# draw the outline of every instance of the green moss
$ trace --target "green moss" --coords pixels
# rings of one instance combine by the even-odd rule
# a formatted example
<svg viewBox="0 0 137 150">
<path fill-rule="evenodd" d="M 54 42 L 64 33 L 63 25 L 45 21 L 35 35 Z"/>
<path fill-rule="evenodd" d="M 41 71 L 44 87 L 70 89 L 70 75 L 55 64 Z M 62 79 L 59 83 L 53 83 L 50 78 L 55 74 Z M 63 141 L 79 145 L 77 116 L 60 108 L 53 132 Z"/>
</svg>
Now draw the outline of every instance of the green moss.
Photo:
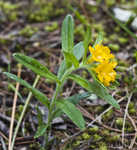
<svg viewBox="0 0 137 150">
<path fill-rule="evenodd" d="M 81 141 L 77 140 L 78 141 L 75 141 L 72 145 L 75 147 L 80 145 Z"/>
<path fill-rule="evenodd" d="M 8 17 L 10 21 L 14 21 L 17 20 L 17 12 L 12 12 L 9 17 Z"/>
<path fill-rule="evenodd" d="M 105 37 L 104 36 L 103 43 L 105 43 L 106 44 L 110 42 L 109 38 Z"/>
<path fill-rule="evenodd" d="M 119 51 L 120 47 L 118 44 L 110 44 L 107 46 L 109 46 L 111 50 L 118 51 Z"/>
<path fill-rule="evenodd" d="M 102 106 L 97 106 L 93 109 L 93 106 L 92 108 L 91 106 L 89 111 L 93 112 L 94 109 L 95 114 L 96 113 L 101 113 L 104 109 L 104 107 Z"/>
<path fill-rule="evenodd" d="M 115 6 L 116 1 L 114 0 L 105 0 L 106 5 L 109 7 L 113 6 L 114 4 Z"/>
<path fill-rule="evenodd" d="M 126 44 L 128 42 L 128 38 L 120 37 L 119 36 L 118 41 L 122 44 Z"/>
<path fill-rule="evenodd" d="M 24 107 L 23 105 L 19 105 L 19 112 L 22 112 Z"/>
<path fill-rule="evenodd" d="M 65 10 L 62 8 L 58 8 L 60 9 L 56 9 L 55 12 L 55 16 L 58 16 L 64 14 Z"/>
<path fill-rule="evenodd" d="M 126 3 L 126 0 L 120 0 L 121 3 Z"/>
<path fill-rule="evenodd" d="M 135 107 L 135 103 L 134 102 L 130 102 L 128 106 L 128 109 L 131 109 Z"/>
<path fill-rule="evenodd" d="M 40 150 L 45 150 L 45 148 L 40 145 L 36 142 L 35 142 L 31 144 L 29 144 L 29 150 L 39 149 Z"/>
<path fill-rule="evenodd" d="M 123 125 L 123 118 L 117 118 L 116 121 L 116 125 L 121 128 Z"/>
<path fill-rule="evenodd" d="M 1 38 L 0 39 L 0 44 L 7 44 L 8 40 Z"/>
<path fill-rule="evenodd" d="M 115 41 L 113 42 L 117 41 L 118 37 L 118 35 L 116 34 L 111 34 L 109 37 L 110 42 L 111 41 Z"/>
<path fill-rule="evenodd" d="M 133 84 L 132 83 L 132 77 L 130 76 L 125 76 L 124 78 L 124 82 L 128 84 L 129 85 Z"/>
<path fill-rule="evenodd" d="M 0 10 L 5 14 L 7 19 L 10 21 L 15 21 L 17 18 L 18 13 L 17 15 L 17 9 L 20 7 L 16 4 L 12 4 L 9 2 L 2 2 L 1 0 L 0 5 Z"/>
<path fill-rule="evenodd" d="M 96 32 L 103 32 L 103 36 L 107 35 L 106 34 L 104 31 L 104 28 L 103 23 L 95 23 L 97 24 L 93 24 L 91 25 L 93 29 L 94 28 L 96 30 L 98 31 Z"/>
<path fill-rule="evenodd" d="M 125 129 L 127 130 L 125 131 L 132 132 L 134 131 L 134 129 L 131 125 Z"/>
<path fill-rule="evenodd" d="M 112 118 L 113 113 L 113 109 L 110 110 L 106 113 L 104 114 L 102 118 L 104 120 L 102 121 L 107 121 Z"/>
<path fill-rule="evenodd" d="M 102 142 L 100 142 L 99 145 L 99 150 L 108 150 L 107 147 L 106 143 Z"/>
<path fill-rule="evenodd" d="M 120 137 L 120 135 L 115 133 L 111 133 L 110 137 L 107 138 L 107 141 L 110 142 L 115 142 L 119 141 Z"/>
<path fill-rule="evenodd" d="M 40 0 L 42 1 L 37 0 L 35 1 L 33 1 L 32 5 L 30 10 L 25 12 L 30 22 L 41 22 L 49 20 L 50 18 L 54 16 L 55 17 L 60 15 L 64 13 L 64 9 L 62 8 L 56 8 L 57 2 L 59 1 L 54 0 L 48 1 Z"/>
<path fill-rule="evenodd" d="M 120 30 L 121 30 L 119 26 L 116 26 L 114 29 L 115 32 L 120 32 Z"/>
<path fill-rule="evenodd" d="M 20 30 L 19 34 L 27 37 L 31 37 L 32 35 L 38 31 L 38 28 L 34 27 L 32 27 L 29 25 L 26 26 L 26 27 L 21 30 Z"/>
<path fill-rule="evenodd" d="M 135 115 L 136 114 L 136 110 L 137 109 L 133 108 L 128 110 L 129 114 Z"/>
<path fill-rule="evenodd" d="M 94 150 L 94 148 L 95 150 L 97 146 L 93 144 L 89 146 L 91 147 L 90 148 Z"/>
<path fill-rule="evenodd" d="M 76 139 L 81 141 L 82 140 L 82 136 L 77 136 L 77 138 Z"/>
<path fill-rule="evenodd" d="M 120 60 L 119 61 L 119 65 L 123 67 L 129 67 L 129 64 L 128 66 L 127 62 Z"/>
<path fill-rule="evenodd" d="M 58 30 L 58 23 L 56 22 L 54 22 L 50 25 L 45 26 L 44 30 L 45 29 L 47 31 L 51 32 L 56 30 L 57 28 Z"/>
<path fill-rule="evenodd" d="M 83 139 L 86 140 L 90 139 L 91 136 L 87 133 L 83 133 L 82 136 Z"/>
<path fill-rule="evenodd" d="M 101 134 L 104 136 L 109 136 L 110 134 L 109 130 L 105 129 L 101 131 Z"/>
<path fill-rule="evenodd" d="M 92 133 L 96 133 L 99 129 L 98 126 L 94 126 L 94 127 L 91 128 L 91 127 L 87 130 Z"/>
<path fill-rule="evenodd" d="M 34 3 L 32 7 L 33 7 L 32 10 L 28 11 L 27 14 L 29 20 L 33 22 L 39 22 L 48 20 L 50 15 L 53 13 L 53 2 L 40 2 L 39 4 L 39 2 L 36 4 L 35 0 Z"/>
<path fill-rule="evenodd" d="M 90 4 L 90 9 L 91 13 L 97 13 L 98 9 L 98 7 L 96 6 L 91 6 Z"/>
<path fill-rule="evenodd" d="M 135 48 L 133 55 L 133 56 L 136 60 L 137 63 L 137 50 Z"/>
<path fill-rule="evenodd" d="M 128 110 L 129 114 L 135 115 L 136 113 L 135 103 L 134 102 L 130 102 L 129 105 Z"/>
<path fill-rule="evenodd" d="M 132 132 L 134 130 L 131 124 L 127 119 L 125 122 L 125 129 L 123 130 L 130 132 Z M 123 118 L 117 118 L 116 123 L 117 127 L 120 129 L 124 128 L 123 127 L 123 120 L 124 122 Z"/>
<path fill-rule="evenodd" d="M 100 135 L 96 134 L 92 136 L 94 137 L 93 138 L 95 142 L 101 140 L 102 138 Z"/>
<path fill-rule="evenodd" d="M 18 110 L 15 115 L 15 119 L 18 120 L 19 120 L 19 118 L 24 106 L 23 105 L 19 105 L 18 108 Z"/>
</svg>

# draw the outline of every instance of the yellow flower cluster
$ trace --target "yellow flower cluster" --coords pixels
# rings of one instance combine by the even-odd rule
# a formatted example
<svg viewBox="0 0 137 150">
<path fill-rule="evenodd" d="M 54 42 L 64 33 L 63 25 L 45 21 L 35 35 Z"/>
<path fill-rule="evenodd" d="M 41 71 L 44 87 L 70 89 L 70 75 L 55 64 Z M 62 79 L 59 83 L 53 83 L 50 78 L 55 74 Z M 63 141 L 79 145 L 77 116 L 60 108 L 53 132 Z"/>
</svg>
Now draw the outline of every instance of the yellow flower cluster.
<svg viewBox="0 0 137 150">
<path fill-rule="evenodd" d="M 89 48 L 89 50 L 91 54 L 91 56 L 88 61 L 89 63 L 94 62 L 95 62 L 99 63 L 95 69 L 94 69 L 97 74 L 98 78 L 105 86 L 109 86 L 110 84 L 110 82 L 114 82 L 115 81 L 116 73 L 114 70 L 115 66 L 116 68 L 117 63 L 114 59 L 114 55 L 112 53 L 111 55 L 110 49 L 106 46 L 101 45 L 97 44 L 93 49 L 90 45 Z"/>
</svg>

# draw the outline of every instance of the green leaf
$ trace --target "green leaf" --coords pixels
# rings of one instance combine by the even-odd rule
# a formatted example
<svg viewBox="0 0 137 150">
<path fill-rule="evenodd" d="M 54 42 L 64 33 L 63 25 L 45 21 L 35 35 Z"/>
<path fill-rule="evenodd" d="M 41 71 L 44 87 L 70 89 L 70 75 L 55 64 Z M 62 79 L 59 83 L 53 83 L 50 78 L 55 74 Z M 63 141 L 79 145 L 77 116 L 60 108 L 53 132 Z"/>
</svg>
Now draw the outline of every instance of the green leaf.
<svg viewBox="0 0 137 150">
<path fill-rule="evenodd" d="M 59 68 L 57 77 L 60 79 L 61 79 L 61 78 L 65 72 L 67 68 L 67 66 L 65 61 L 64 59 L 61 63 Z"/>
<path fill-rule="evenodd" d="M 94 48 L 96 44 L 101 44 L 103 40 L 103 36 L 102 32 L 99 32 L 99 33 L 95 42 L 93 46 Z"/>
<path fill-rule="evenodd" d="M 91 85 L 92 85 L 91 88 L 94 93 L 98 96 L 106 101 L 114 107 L 118 109 L 120 109 L 120 107 L 116 100 L 109 94 L 107 88 L 102 85 L 99 81 L 95 80 L 94 81 Z"/>
<path fill-rule="evenodd" d="M 88 47 L 91 40 L 91 27 L 89 26 L 87 26 L 87 30 L 84 38 L 84 50 L 85 48 L 83 58 L 82 62 L 83 61 L 85 63 L 87 55 Z"/>
<path fill-rule="evenodd" d="M 68 77 L 73 80 L 80 85 L 89 91 L 91 91 L 92 93 L 89 81 L 82 77 L 78 75 L 74 74 L 70 74 Z"/>
<path fill-rule="evenodd" d="M 79 103 L 80 100 L 85 99 L 91 96 L 92 93 L 90 92 L 82 92 L 84 93 L 74 94 L 74 95 L 67 98 L 65 99 L 67 100 L 75 105 Z"/>
<path fill-rule="evenodd" d="M 84 49 L 85 51 L 84 47 L 83 42 L 80 42 L 74 46 L 73 51 L 74 56 L 78 59 L 76 60 L 79 60 L 83 57 L 84 53 Z"/>
<path fill-rule="evenodd" d="M 74 95 L 66 98 L 63 100 L 66 100 L 70 102 L 75 105 L 79 103 L 79 101 L 87 98 L 91 96 L 92 93 L 90 92 L 82 92 L 84 93 L 76 94 Z M 56 108 L 55 112 L 54 110 L 53 118 L 61 116 L 63 112 L 61 112 L 63 111 L 58 108 Z M 59 101 L 59 100 L 60 99 L 56 100 Z"/>
<path fill-rule="evenodd" d="M 36 107 L 37 111 L 38 124 L 40 127 L 43 123 L 43 116 L 41 112 L 41 111 L 38 106 Z"/>
<path fill-rule="evenodd" d="M 65 51 L 69 52 L 73 50 L 74 40 L 74 23 L 73 19 L 71 15 L 67 15 L 64 20 L 63 22 L 61 35 L 62 41 L 62 50 Z"/>
<path fill-rule="evenodd" d="M 47 107 L 49 108 L 49 101 L 47 97 L 42 93 L 36 89 L 34 88 L 29 84 L 25 81 L 20 78 L 19 79 L 16 75 L 6 72 L 3 73 L 8 76 L 10 78 L 18 82 L 22 85 L 29 89 L 36 98 L 43 104 Z"/>
<path fill-rule="evenodd" d="M 13 55 L 16 60 L 27 67 L 28 68 L 30 69 L 37 74 L 43 77 L 48 78 L 59 83 L 60 83 L 60 82 L 56 75 L 55 75 L 48 70 L 48 68 L 47 68 L 43 65 L 39 63 L 36 59 L 30 57 L 22 54 L 20 53 L 16 53 Z"/>
<path fill-rule="evenodd" d="M 16 89 L 13 85 L 14 84 L 8 83 L 8 85 L 15 93 Z M 23 98 L 21 94 L 17 91 L 17 94 L 22 101 L 23 101 Z"/>
<path fill-rule="evenodd" d="M 72 53 L 66 52 L 64 50 L 63 54 L 64 53 L 65 58 L 67 62 L 66 63 L 68 62 L 74 65 L 75 68 L 78 68 L 79 67 L 79 63 L 77 59 Z"/>
<path fill-rule="evenodd" d="M 39 126 L 38 127 L 37 131 L 34 137 L 35 138 L 37 138 L 44 135 L 45 134 L 47 133 L 45 133 L 48 127 L 48 125 L 44 124 L 43 124 Z"/>
<path fill-rule="evenodd" d="M 69 78 L 73 80 L 84 88 L 91 92 L 92 92 L 98 96 L 106 101 L 114 107 L 118 108 L 119 110 L 120 108 L 120 107 L 116 100 L 109 94 L 107 88 L 102 85 L 99 81 L 95 80 L 91 83 L 92 82 L 90 82 L 84 78 L 78 75 L 72 74 L 74 75 L 69 75 Z"/>
<path fill-rule="evenodd" d="M 61 100 L 59 101 L 60 100 L 56 101 L 56 106 L 62 110 L 76 125 L 82 130 L 85 129 L 85 122 L 81 113 L 75 106 L 75 105 L 70 102 L 66 100 Z"/>
</svg>

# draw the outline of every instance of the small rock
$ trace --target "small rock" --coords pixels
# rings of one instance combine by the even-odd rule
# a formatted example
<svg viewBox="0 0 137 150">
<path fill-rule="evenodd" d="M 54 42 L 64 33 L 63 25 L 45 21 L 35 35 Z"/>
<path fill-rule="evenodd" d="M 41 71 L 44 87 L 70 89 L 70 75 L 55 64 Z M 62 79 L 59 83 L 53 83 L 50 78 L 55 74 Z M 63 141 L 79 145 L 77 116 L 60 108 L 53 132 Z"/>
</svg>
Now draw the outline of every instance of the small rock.
<svg viewBox="0 0 137 150">
<path fill-rule="evenodd" d="M 54 126 L 54 129 L 59 130 L 66 130 L 67 129 L 67 125 L 65 124 L 62 125 Z"/>
<path fill-rule="evenodd" d="M 4 65 L 5 63 L 7 66 L 10 62 L 7 57 L 6 55 L 2 54 L 0 58 L 0 59 Z"/>
<path fill-rule="evenodd" d="M 131 27 L 135 30 L 137 30 L 137 19 L 136 14 L 129 10 L 126 10 L 116 7 L 114 8 L 113 9 L 113 10 L 115 17 L 116 18 L 122 22 L 124 23 L 128 22 L 128 21 L 132 16 L 134 18 L 131 24 Z"/>
<path fill-rule="evenodd" d="M 136 15 L 132 12 L 128 10 L 126 10 L 119 8 L 115 7 L 117 8 L 113 8 L 113 12 L 114 12 L 116 18 L 121 21 L 123 22 L 127 22 L 131 16 L 135 16 Z"/>
<path fill-rule="evenodd" d="M 27 147 L 23 147 L 21 148 L 19 149 L 21 150 L 27 150 Z"/>
<path fill-rule="evenodd" d="M 93 100 L 97 100 L 97 96 L 95 94 L 91 94 L 91 96 L 87 97 L 89 98 L 87 99 L 92 101 Z"/>
<path fill-rule="evenodd" d="M 129 53 L 127 52 L 120 52 L 116 54 L 118 59 L 125 61 L 126 60 L 129 58 Z"/>
<path fill-rule="evenodd" d="M 131 27 L 135 30 L 137 30 L 137 17 L 136 17 L 131 24 Z"/>
<path fill-rule="evenodd" d="M 55 118 L 52 122 L 52 124 L 59 124 L 64 123 L 64 120 L 60 117 Z"/>
</svg>

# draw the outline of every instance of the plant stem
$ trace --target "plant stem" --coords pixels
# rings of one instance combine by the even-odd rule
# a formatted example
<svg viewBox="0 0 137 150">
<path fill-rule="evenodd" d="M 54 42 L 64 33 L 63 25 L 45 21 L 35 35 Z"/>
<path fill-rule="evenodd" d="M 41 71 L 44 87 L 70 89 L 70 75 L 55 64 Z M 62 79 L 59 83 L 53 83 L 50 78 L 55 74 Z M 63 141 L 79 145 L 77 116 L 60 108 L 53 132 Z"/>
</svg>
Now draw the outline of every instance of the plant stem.
<svg viewBox="0 0 137 150">
<path fill-rule="evenodd" d="M 52 115 L 53 111 L 56 101 L 57 97 L 60 92 L 61 88 L 63 85 L 66 78 L 66 77 L 76 68 L 72 67 L 71 68 L 67 70 L 64 74 L 61 79 L 61 83 L 60 84 L 58 83 L 56 84 L 56 88 L 53 96 L 51 102 L 49 110 L 48 121 L 48 127 L 51 128 Z"/>
<path fill-rule="evenodd" d="M 15 129 L 15 130 L 12 141 L 11 145 L 11 149 L 9 150 L 13 150 L 14 145 L 16 136 L 17 136 L 18 131 L 21 123 L 24 115 L 26 111 L 28 105 L 30 101 L 32 94 L 32 92 L 29 92 L 29 93 L 24 106 L 23 109 L 23 110 L 20 116 L 19 120 Z M 41 76 L 37 75 L 34 82 L 33 87 L 36 87 L 36 85 L 38 82 L 40 78 L 40 77 Z"/>
</svg>

